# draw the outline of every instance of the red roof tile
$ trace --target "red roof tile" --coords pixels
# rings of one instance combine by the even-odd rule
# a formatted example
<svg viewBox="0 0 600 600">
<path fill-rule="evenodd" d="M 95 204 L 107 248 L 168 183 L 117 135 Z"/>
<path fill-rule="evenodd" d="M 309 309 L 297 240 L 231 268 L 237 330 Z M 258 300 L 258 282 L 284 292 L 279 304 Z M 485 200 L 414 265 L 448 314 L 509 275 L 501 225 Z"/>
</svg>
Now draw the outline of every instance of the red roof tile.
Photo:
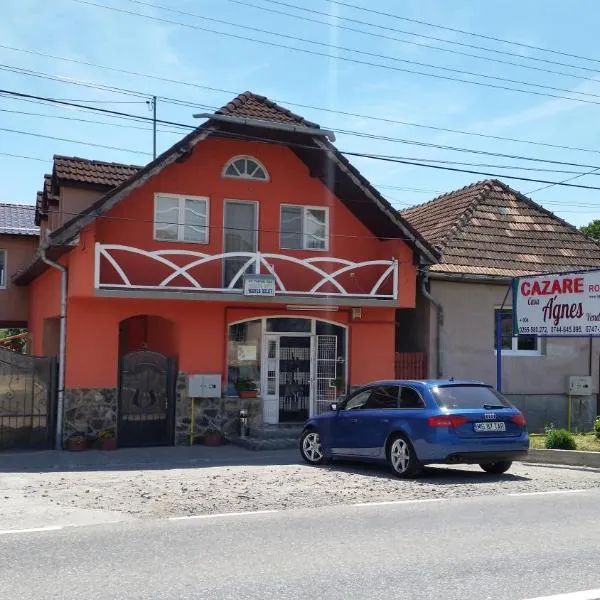
<svg viewBox="0 0 600 600">
<path fill-rule="evenodd" d="M 443 261 L 430 269 L 435 272 L 512 277 L 530 273 L 566 271 L 570 270 L 600 268 L 600 245 L 560 218 L 498 180 L 486 180 L 443 195 L 427 203 L 401 211 L 401 215 L 431 243 L 443 252 Z"/>
<path fill-rule="evenodd" d="M 217 114 L 268 121 L 293 123 L 309 127 L 319 128 L 319 125 L 311 122 L 270 100 L 264 96 L 259 95 L 246 91 L 215 112 Z"/>
<path fill-rule="evenodd" d="M 122 183 L 138 172 L 142 168 L 141 166 L 85 159 L 83 158 L 54 155 L 54 175 L 61 181 L 66 181 L 103 186 L 110 188 L 114 187 Z"/>
</svg>

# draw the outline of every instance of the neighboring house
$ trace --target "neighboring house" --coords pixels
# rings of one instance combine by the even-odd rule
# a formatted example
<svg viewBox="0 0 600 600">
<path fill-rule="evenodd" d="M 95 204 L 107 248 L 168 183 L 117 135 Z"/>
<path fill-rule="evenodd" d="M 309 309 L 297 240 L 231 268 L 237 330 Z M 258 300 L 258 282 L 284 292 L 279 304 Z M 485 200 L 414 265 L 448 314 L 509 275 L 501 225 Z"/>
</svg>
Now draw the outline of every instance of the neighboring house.
<svg viewBox="0 0 600 600">
<path fill-rule="evenodd" d="M 505 300 L 502 316 L 502 391 L 526 413 L 532 430 L 539 431 L 549 423 L 566 425 L 568 412 L 567 380 L 570 375 L 592 375 L 594 395 L 573 400 L 573 421 L 577 426 L 589 429 L 596 414 L 600 343 L 590 338 L 539 338 L 531 336 L 512 337 L 511 295 L 509 287 L 513 277 L 530 274 L 600 268 L 600 246 L 575 228 L 523 195 L 497 180 L 480 182 L 444 195 L 422 205 L 404 210 L 401 214 L 433 245 L 443 253 L 443 261 L 429 268 L 429 294 L 440 306 L 440 310 L 421 294 L 415 311 L 399 311 L 398 328 L 408 334 L 398 336 L 398 351 L 420 350 L 429 352 L 429 376 L 478 379 L 496 385 L 495 317 Z"/>
<path fill-rule="evenodd" d="M 57 156 L 39 197 L 36 218 L 42 229 L 41 245 L 33 260 L 15 281 L 29 290 L 29 320 L 34 353 L 60 357 L 61 272 L 67 289 L 62 310 L 66 321 L 63 440 L 76 431 L 97 433 L 106 428 L 116 429 L 121 446 L 185 443 L 211 425 L 233 430 L 241 407 L 249 410 L 251 425 L 297 423 L 327 408 L 339 389 L 393 376 L 396 308 L 415 309 L 417 270 L 438 261 L 440 255 L 369 183 L 332 145 L 333 135 L 263 97 L 246 92 L 209 117 L 206 122 L 143 168 Z M 255 382 L 261 397 L 242 401 L 244 383 Z"/>
<path fill-rule="evenodd" d="M 27 327 L 28 315 L 28 297 L 27 290 L 15 285 L 11 278 L 16 273 L 27 265 L 38 245 L 39 229 L 35 223 L 35 207 L 31 205 L 0 203 L 0 328 L 22 328 Z"/>
</svg>

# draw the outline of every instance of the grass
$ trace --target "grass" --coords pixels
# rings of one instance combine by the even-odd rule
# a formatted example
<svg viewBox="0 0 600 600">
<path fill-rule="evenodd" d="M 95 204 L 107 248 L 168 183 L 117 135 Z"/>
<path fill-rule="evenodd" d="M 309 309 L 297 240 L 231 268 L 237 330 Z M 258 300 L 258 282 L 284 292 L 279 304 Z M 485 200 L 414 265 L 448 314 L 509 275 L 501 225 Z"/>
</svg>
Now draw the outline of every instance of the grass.
<svg viewBox="0 0 600 600">
<path fill-rule="evenodd" d="M 594 433 L 586 433 L 582 434 L 573 434 L 576 442 L 576 449 L 583 451 L 591 451 L 600 452 L 600 439 L 597 439 Z M 545 434 L 530 434 L 530 448 L 537 449 L 545 449 Z"/>
</svg>

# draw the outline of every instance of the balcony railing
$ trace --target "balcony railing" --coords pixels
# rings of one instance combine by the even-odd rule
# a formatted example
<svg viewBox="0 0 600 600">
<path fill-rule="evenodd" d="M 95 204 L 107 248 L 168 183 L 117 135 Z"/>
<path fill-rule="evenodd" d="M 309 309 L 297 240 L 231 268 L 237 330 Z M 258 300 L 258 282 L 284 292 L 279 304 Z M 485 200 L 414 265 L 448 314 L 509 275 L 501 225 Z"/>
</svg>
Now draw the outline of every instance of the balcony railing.
<svg viewBox="0 0 600 600">
<path fill-rule="evenodd" d="M 343 258 L 320 256 L 302 259 L 287 255 L 256 252 L 234 252 L 211 255 L 195 251 L 168 249 L 151 251 L 124 245 L 97 243 L 95 249 L 95 289 L 154 290 L 240 294 L 244 275 L 271 275 L 275 280 L 275 296 L 327 296 L 387 300 L 398 300 L 398 263 L 396 259 L 354 262 Z M 229 276 L 224 281 L 224 274 L 227 270 Z"/>
</svg>

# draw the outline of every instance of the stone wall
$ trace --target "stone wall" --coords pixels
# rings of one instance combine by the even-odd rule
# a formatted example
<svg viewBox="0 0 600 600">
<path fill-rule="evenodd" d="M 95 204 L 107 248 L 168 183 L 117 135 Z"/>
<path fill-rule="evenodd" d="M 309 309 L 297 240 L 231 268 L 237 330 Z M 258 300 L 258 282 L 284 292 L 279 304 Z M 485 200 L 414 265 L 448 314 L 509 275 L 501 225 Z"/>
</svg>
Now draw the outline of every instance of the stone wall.
<svg viewBox="0 0 600 600">
<path fill-rule="evenodd" d="M 64 406 L 63 445 L 74 432 L 84 433 L 90 437 L 96 437 L 102 430 L 110 428 L 117 432 L 117 413 L 118 405 L 116 389 L 84 389 L 66 389 L 64 395 Z"/>
<path fill-rule="evenodd" d="M 250 430 L 262 426 L 262 406 L 260 398 L 242 399 L 236 397 L 214 398 L 201 398 L 195 399 L 194 416 L 194 426 L 190 427 L 192 421 L 191 414 L 191 406 L 192 400 L 187 393 L 187 375 L 180 372 L 178 376 L 176 394 L 175 429 L 175 445 L 182 445 L 189 444 L 192 432 L 195 440 L 203 437 L 211 426 L 215 427 L 220 430 L 225 437 L 229 435 L 236 435 L 238 430 L 239 412 L 243 409 L 248 411 Z"/>
</svg>

